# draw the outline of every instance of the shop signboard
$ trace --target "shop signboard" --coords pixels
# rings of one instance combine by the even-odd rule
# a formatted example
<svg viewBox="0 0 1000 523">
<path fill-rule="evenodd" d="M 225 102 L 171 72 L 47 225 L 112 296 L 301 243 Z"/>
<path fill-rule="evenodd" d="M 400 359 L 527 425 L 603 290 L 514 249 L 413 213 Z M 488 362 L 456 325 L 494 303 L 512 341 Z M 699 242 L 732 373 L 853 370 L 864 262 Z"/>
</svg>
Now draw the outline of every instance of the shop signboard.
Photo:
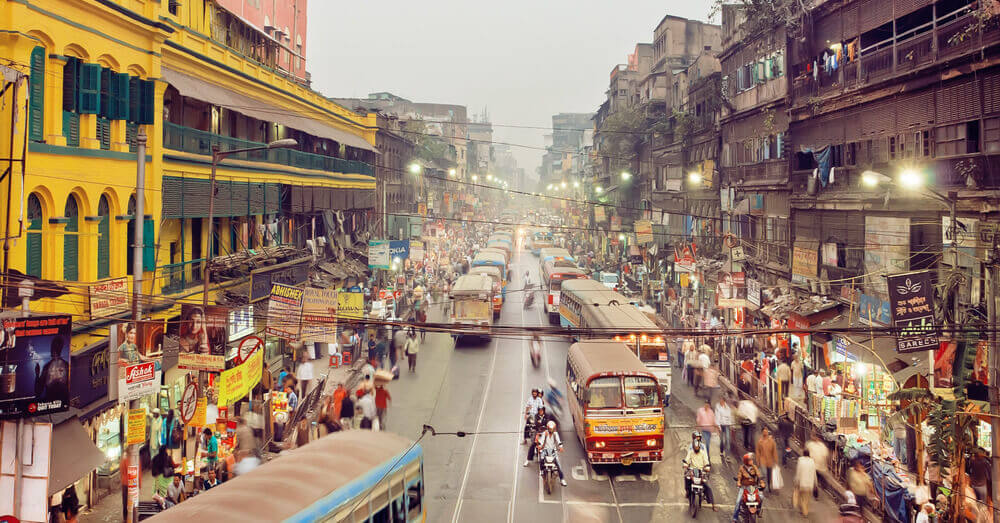
<svg viewBox="0 0 1000 523">
<path fill-rule="evenodd" d="M 864 292 L 878 297 L 883 300 L 888 299 L 888 290 L 885 275 L 909 271 L 910 243 L 910 219 L 879 216 L 865 216 L 864 286 Z"/>
<path fill-rule="evenodd" d="M 364 297 L 363 293 L 349 292 L 339 292 L 337 295 L 337 314 L 339 318 L 350 320 L 359 320 L 363 318 L 364 310 Z"/>
<path fill-rule="evenodd" d="M 606 221 L 606 217 L 605 210 L 603 206 L 598 205 L 594 207 L 594 216 L 595 222 L 599 223 L 603 223 Z"/>
<path fill-rule="evenodd" d="M 753 278 L 746 278 L 747 300 L 748 304 L 759 309 L 761 306 L 761 283 L 757 280 Z"/>
<path fill-rule="evenodd" d="M 0 418 L 19 418 L 53 413 L 68 410 L 70 402 L 70 340 L 72 336 L 72 321 L 70 315 L 54 315 L 4 319 L 2 337 L 0 341 Z"/>
<path fill-rule="evenodd" d="M 747 294 L 745 273 L 741 272 L 735 272 L 733 273 L 724 273 L 720 274 L 717 289 L 718 306 L 721 308 L 739 308 L 747 306 Z"/>
<path fill-rule="evenodd" d="M 368 265 L 370 268 L 389 269 L 390 267 L 389 242 L 385 240 L 370 240 L 368 248 Z"/>
<path fill-rule="evenodd" d="M 932 283 L 932 275 L 930 271 L 919 271 L 888 276 L 888 285 L 891 307 L 892 324 L 899 330 L 896 336 L 898 353 L 932 350 L 938 347 L 939 343 L 934 320 L 934 291 Z"/>
<path fill-rule="evenodd" d="M 636 240 L 638 244 L 646 244 L 654 242 L 652 231 L 652 225 L 650 220 L 637 220 L 635 223 L 635 228 Z"/>
<path fill-rule="evenodd" d="M 694 272 L 696 263 L 695 259 L 696 249 L 695 243 L 690 245 L 691 246 L 685 245 L 679 252 L 675 247 L 674 259 L 675 271 L 682 272 Z"/>
<path fill-rule="evenodd" d="M 304 289 L 277 283 L 272 284 L 271 296 L 269 301 L 266 334 L 290 340 L 298 340 L 300 333 Z"/>
<path fill-rule="evenodd" d="M 202 396 L 197 399 L 195 410 L 192 418 L 188 424 L 195 427 L 202 427 L 206 425 L 207 411 L 207 396 Z"/>
<path fill-rule="evenodd" d="M 338 301 L 338 291 L 331 289 L 305 288 L 302 299 L 302 326 L 301 337 L 302 341 L 306 341 L 326 343 L 334 343 L 336 335 L 336 324 Z"/>
<path fill-rule="evenodd" d="M 389 242 L 389 252 L 391 261 L 395 261 L 398 259 L 399 261 L 406 260 L 409 256 L 410 244 L 409 240 L 394 240 Z"/>
<path fill-rule="evenodd" d="M 804 283 L 810 280 L 815 280 L 818 276 L 818 250 L 816 242 L 796 242 L 793 249 L 792 270 L 792 282 Z"/>
<path fill-rule="evenodd" d="M 229 309 L 221 306 L 209 306 L 205 308 L 195 304 L 182 304 L 181 319 L 177 326 L 177 332 L 179 339 L 178 368 L 218 372 L 225 368 L 225 359 L 229 337 L 228 332 Z"/>
<path fill-rule="evenodd" d="M 125 402 L 138 399 L 157 392 L 162 381 L 162 371 L 158 360 L 130 365 L 119 366 L 118 397 L 119 402 Z"/>
<path fill-rule="evenodd" d="M 127 416 L 127 439 L 126 444 L 129 445 L 143 444 L 145 442 L 147 417 L 145 408 L 138 409 L 129 409 Z"/>
<path fill-rule="evenodd" d="M 70 406 L 81 409 L 96 401 L 107 401 L 109 392 L 109 341 L 104 341 L 72 356 L 70 363 Z"/>
<path fill-rule="evenodd" d="M 834 354 L 831 358 L 831 362 L 836 362 L 857 361 L 858 357 L 849 351 L 849 342 L 844 336 L 835 336 Z"/>
<path fill-rule="evenodd" d="M 228 341 L 233 342 L 251 335 L 255 332 L 255 327 L 254 308 L 253 304 L 248 304 L 243 306 L 230 309 L 229 314 L 229 324 Z"/>
<path fill-rule="evenodd" d="M 263 369 L 263 350 L 256 350 L 244 362 L 233 368 L 222 372 L 218 381 L 219 389 L 217 403 L 220 407 L 233 404 L 248 394 L 261 380 Z"/>
<path fill-rule="evenodd" d="M 196 382 L 192 381 L 187 384 L 178 402 L 178 409 L 181 420 L 184 424 L 188 424 L 193 418 L 197 409 L 198 395 L 198 387 Z"/>
<path fill-rule="evenodd" d="M 251 276 L 251 285 L 249 301 L 253 303 L 269 298 L 273 283 L 279 283 L 290 286 L 295 286 L 303 284 L 308 281 L 309 268 L 312 261 L 312 256 L 306 256 L 301 258 L 280 264 L 252 271 Z"/>
<path fill-rule="evenodd" d="M 865 325 L 882 326 L 889 326 L 891 323 L 891 316 L 890 303 L 870 294 L 860 293 L 858 303 L 858 317 L 860 322 Z"/>
<path fill-rule="evenodd" d="M 104 318 L 129 311 L 130 307 L 130 295 L 127 277 L 103 280 L 89 286 L 90 319 Z"/>
<path fill-rule="evenodd" d="M 616 215 L 611 217 L 610 224 L 610 229 L 613 231 L 617 231 L 621 230 L 621 217 Z"/>
<path fill-rule="evenodd" d="M 419 203 L 418 206 L 418 214 L 421 216 L 426 216 L 427 214 L 427 205 L 424 203 Z"/>
<path fill-rule="evenodd" d="M 838 266 L 838 247 L 836 243 L 821 243 L 822 255 L 822 261 L 823 265 L 835 267 Z"/>
<path fill-rule="evenodd" d="M 409 257 L 411 261 L 416 262 L 422 262 L 424 258 L 424 245 L 422 241 L 410 240 L 410 250 Z"/>
</svg>

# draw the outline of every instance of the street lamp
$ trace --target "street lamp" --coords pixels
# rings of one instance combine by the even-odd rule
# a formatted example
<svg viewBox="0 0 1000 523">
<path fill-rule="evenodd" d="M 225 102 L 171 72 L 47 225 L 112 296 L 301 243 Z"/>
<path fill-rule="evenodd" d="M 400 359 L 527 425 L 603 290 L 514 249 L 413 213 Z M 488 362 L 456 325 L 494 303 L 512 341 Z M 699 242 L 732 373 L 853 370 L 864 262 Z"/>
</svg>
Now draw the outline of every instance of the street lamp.
<svg viewBox="0 0 1000 523">
<path fill-rule="evenodd" d="M 413 174 L 419 174 L 422 170 L 422 166 L 419 164 L 415 163 L 411 163 L 409 166 L 409 172 Z"/>
<path fill-rule="evenodd" d="M 700 185 L 703 180 L 703 175 L 699 172 L 693 171 L 687 174 L 687 178 L 688 182 L 692 185 Z"/>
<path fill-rule="evenodd" d="M 626 238 L 624 234 L 619 234 L 618 237 L 619 241 L 624 241 Z"/>
<path fill-rule="evenodd" d="M 595 193 L 598 194 L 604 193 L 603 192 L 604 189 L 601 186 L 596 186 L 595 189 Z"/>
<path fill-rule="evenodd" d="M 546 189 L 550 191 L 553 189 L 553 185 L 552 184 L 548 184 Z"/>
<path fill-rule="evenodd" d="M 567 183 L 564 181 L 562 181 L 560 185 L 561 185 L 561 188 L 565 189 L 567 187 Z"/>
<path fill-rule="evenodd" d="M 478 175 L 473 174 L 471 178 L 473 182 L 477 182 L 478 180 Z"/>
<path fill-rule="evenodd" d="M 579 188 L 580 186 L 579 182 L 578 181 L 574 181 L 573 183 L 573 187 L 575 188 Z"/>
<path fill-rule="evenodd" d="M 456 169 L 452 168 L 450 169 L 449 169 L 448 173 L 450 177 L 454 177 L 456 174 Z"/>
<path fill-rule="evenodd" d="M 492 181 L 493 179 L 493 178 L 492 174 L 488 174 L 487 177 L 487 181 Z"/>
<path fill-rule="evenodd" d="M 207 308 L 208 304 L 209 289 L 211 281 L 211 272 L 207 262 L 214 257 L 211 240 L 214 236 L 214 200 L 217 165 L 224 159 L 235 154 L 282 148 L 290 148 L 298 145 L 297 140 L 290 138 L 274 140 L 263 146 L 222 151 L 218 143 L 212 145 L 212 156 L 210 178 L 208 221 L 208 255 L 206 259 L 203 289 L 203 307 Z"/>
<path fill-rule="evenodd" d="M 629 180 L 632 176 L 632 174 L 626 171 L 623 171 L 621 174 L 621 179 L 624 180 Z"/>
</svg>

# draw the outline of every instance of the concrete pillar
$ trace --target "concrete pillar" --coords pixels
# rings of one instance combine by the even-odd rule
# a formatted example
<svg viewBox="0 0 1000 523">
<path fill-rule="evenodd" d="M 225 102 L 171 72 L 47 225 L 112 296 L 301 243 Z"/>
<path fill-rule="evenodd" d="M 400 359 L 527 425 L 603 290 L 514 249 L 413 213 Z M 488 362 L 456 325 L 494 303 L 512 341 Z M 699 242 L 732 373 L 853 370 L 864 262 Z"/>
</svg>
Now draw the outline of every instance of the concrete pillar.
<svg viewBox="0 0 1000 523">
<path fill-rule="evenodd" d="M 49 144 L 61 146 L 65 146 L 67 142 L 63 132 L 63 73 L 66 59 L 50 56 L 46 61 L 45 78 L 45 100 L 44 121 L 45 141 Z"/>
</svg>

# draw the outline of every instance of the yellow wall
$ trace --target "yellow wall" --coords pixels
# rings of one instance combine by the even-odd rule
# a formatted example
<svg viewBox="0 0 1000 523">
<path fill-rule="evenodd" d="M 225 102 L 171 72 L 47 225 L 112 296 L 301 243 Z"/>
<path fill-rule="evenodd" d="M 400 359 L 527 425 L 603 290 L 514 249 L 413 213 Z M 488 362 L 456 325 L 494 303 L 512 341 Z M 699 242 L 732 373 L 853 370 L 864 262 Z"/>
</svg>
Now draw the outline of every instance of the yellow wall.
<svg viewBox="0 0 1000 523">
<path fill-rule="evenodd" d="M 245 95 L 315 119 L 375 143 L 375 116 L 359 116 L 279 74 L 211 40 L 207 0 L 183 0 L 178 17 L 167 13 L 167 0 L 114 0 L 128 12 L 122 13 L 92 0 L 21 0 L 0 2 L 0 63 L 28 74 L 31 51 L 38 45 L 46 49 L 44 144 L 30 144 L 23 183 L 17 166 L 8 192 L 7 181 L 0 182 L 0 194 L 11 199 L 11 217 L 5 229 L 15 236 L 29 193 L 38 194 L 44 211 L 42 273 L 44 279 L 63 280 L 65 225 L 47 220 L 62 217 L 67 199 L 72 193 L 79 199 L 79 277 L 77 282 L 65 282 L 71 295 L 32 302 L 35 311 L 73 313 L 75 321 L 88 320 L 87 283 L 97 280 L 97 251 L 98 223 L 84 218 L 96 215 L 99 198 L 107 194 L 111 205 L 110 246 L 110 277 L 126 275 L 127 221 L 114 218 L 126 214 L 127 202 L 136 184 L 136 154 L 128 152 L 124 121 L 113 121 L 110 151 L 101 150 L 96 131 L 96 115 L 81 115 L 80 147 L 67 147 L 62 128 L 62 67 L 67 55 L 147 79 L 159 79 L 163 65 L 212 81 Z M 208 177 L 208 166 L 162 157 L 168 151 L 174 158 L 186 154 L 163 150 L 162 96 L 167 84 L 156 81 L 155 123 L 145 127 L 148 137 L 145 215 L 151 215 L 156 225 L 157 266 L 169 263 L 169 244 L 180 241 L 180 220 L 161 220 L 162 176 Z M 282 174 L 221 167 L 218 177 L 312 186 L 374 188 L 371 176 L 333 176 L 329 173 L 282 167 Z M 0 157 L 8 156 L 12 100 L 9 92 L 0 104 Z M 19 124 L 14 133 L 14 155 L 19 157 L 25 137 L 27 81 L 19 84 Z M 26 266 L 25 235 L 11 241 L 10 267 L 24 273 Z M 158 295 L 166 279 L 160 272 L 146 274 L 144 293 Z M 187 226 L 183 259 L 190 260 L 193 239 Z M 228 220 L 223 220 L 222 242 L 229 249 Z M 76 351 L 92 337 L 79 335 L 72 344 Z M 204 220 L 202 243 L 207 239 L 208 220 Z M 200 300 L 199 293 L 190 294 L 188 301 Z M 0 174 L 8 166 L 0 161 Z"/>
</svg>

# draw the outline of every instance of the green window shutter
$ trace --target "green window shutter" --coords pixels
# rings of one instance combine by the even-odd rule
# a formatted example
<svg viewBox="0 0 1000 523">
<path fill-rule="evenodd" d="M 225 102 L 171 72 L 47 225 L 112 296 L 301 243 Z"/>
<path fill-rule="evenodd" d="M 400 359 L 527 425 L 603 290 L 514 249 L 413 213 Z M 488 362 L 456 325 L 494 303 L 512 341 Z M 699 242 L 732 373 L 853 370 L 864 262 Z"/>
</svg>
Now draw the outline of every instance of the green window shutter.
<svg viewBox="0 0 1000 523">
<path fill-rule="evenodd" d="M 131 76 L 129 78 L 129 107 L 128 120 L 134 122 L 138 122 L 141 110 L 141 90 L 140 85 L 141 79 L 137 77 Z"/>
<path fill-rule="evenodd" d="M 110 216 L 106 214 L 101 216 L 101 219 L 98 225 L 98 244 L 97 275 L 98 279 L 108 278 L 110 274 L 109 268 L 110 250 Z"/>
<path fill-rule="evenodd" d="M 64 111 L 63 114 L 63 134 L 66 138 L 68 146 L 79 147 L 79 114 L 74 112 Z"/>
<path fill-rule="evenodd" d="M 79 90 L 78 92 L 80 69 L 80 60 L 74 57 L 68 57 L 66 63 L 63 68 L 63 109 L 66 111 L 76 111 L 78 106 Z"/>
<path fill-rule="evenodd" d="M 29 80 L 29 109 L 28 122 L 30 140 L 39 141 L 44 140 L 44 85 L 46 53 L 44 47 L 35 47 L 32 51 L 30 57 L 30 68 L 31 72 Z"/>
<path fill-rule="evenodd" d="M 137 152 L 137 138 L 138 124 L 131 122 L 126 122 L 126 141 L 129 145 L 129 152 Z M 123 114 L 128 114 L 127 111 Z"/>
<path fill-rule="evenodd" d="M 39 232 L 31 232 L 30 228 L 26 235 L 26 248 L 27 252 L 26 269 L 26 274 L 37 278 L 41 278 L 42 266 L 42 234 Z"/>
<path fill-rule="evenodd" d="M 75 232 L 71 233 L 68 226 L 64 238 L 64 268 L 63 279 L 67 281 L 76 281 L 79 279 L 78 262 L 79 250 L 78 246 L 79 238 Z"/>
<path fill-rule="evenodd" d="M 138 123 L 143 124 L 154 124 L 155 93 L 155 85 L 153 81 L 149 80 L 142 80 L 140 83 L 140 109 Z"/>
<path fill-rule="evenodd" d="M 82 114 L 99 114 L 101 106 L 101 73 L 102 69 L 99 64 L 82 63 L 80 67 L 78 112 Z"/>
<path fill-rule="evenodd" d="M 144 219 L 143 242 L 143 271 L 155 271 L 155 240 L 154 236 L 155 232 L 154 227 L 154 221 L 151 219 Z"/>
<path fill-rule="evenodd" d="M 111 136 L 111 120 L 102 116 L 103 117 L 98 117 L 97 122 L 98 137 L 100 142 L 100 148 L 106 150 L 110 150 Z"/>
<path fill-rule="evenodd" d="M 112 85 L 112 77 L 114 73 L 108 68 L 102 67 L 100 75 L 100 106 L 99 115 L 105 118 L 113 118 L 117 103 L 115 103 L 115 89 Z"/>
<path fill-rule="evenodd" d="M 128 120 L 130 115 L 130 76 L 126 73 L 118 73 L 114 75 L 114 81 L 117 86 L 117 105 L 115 119 L 122 120 Z"/>
</svg>

